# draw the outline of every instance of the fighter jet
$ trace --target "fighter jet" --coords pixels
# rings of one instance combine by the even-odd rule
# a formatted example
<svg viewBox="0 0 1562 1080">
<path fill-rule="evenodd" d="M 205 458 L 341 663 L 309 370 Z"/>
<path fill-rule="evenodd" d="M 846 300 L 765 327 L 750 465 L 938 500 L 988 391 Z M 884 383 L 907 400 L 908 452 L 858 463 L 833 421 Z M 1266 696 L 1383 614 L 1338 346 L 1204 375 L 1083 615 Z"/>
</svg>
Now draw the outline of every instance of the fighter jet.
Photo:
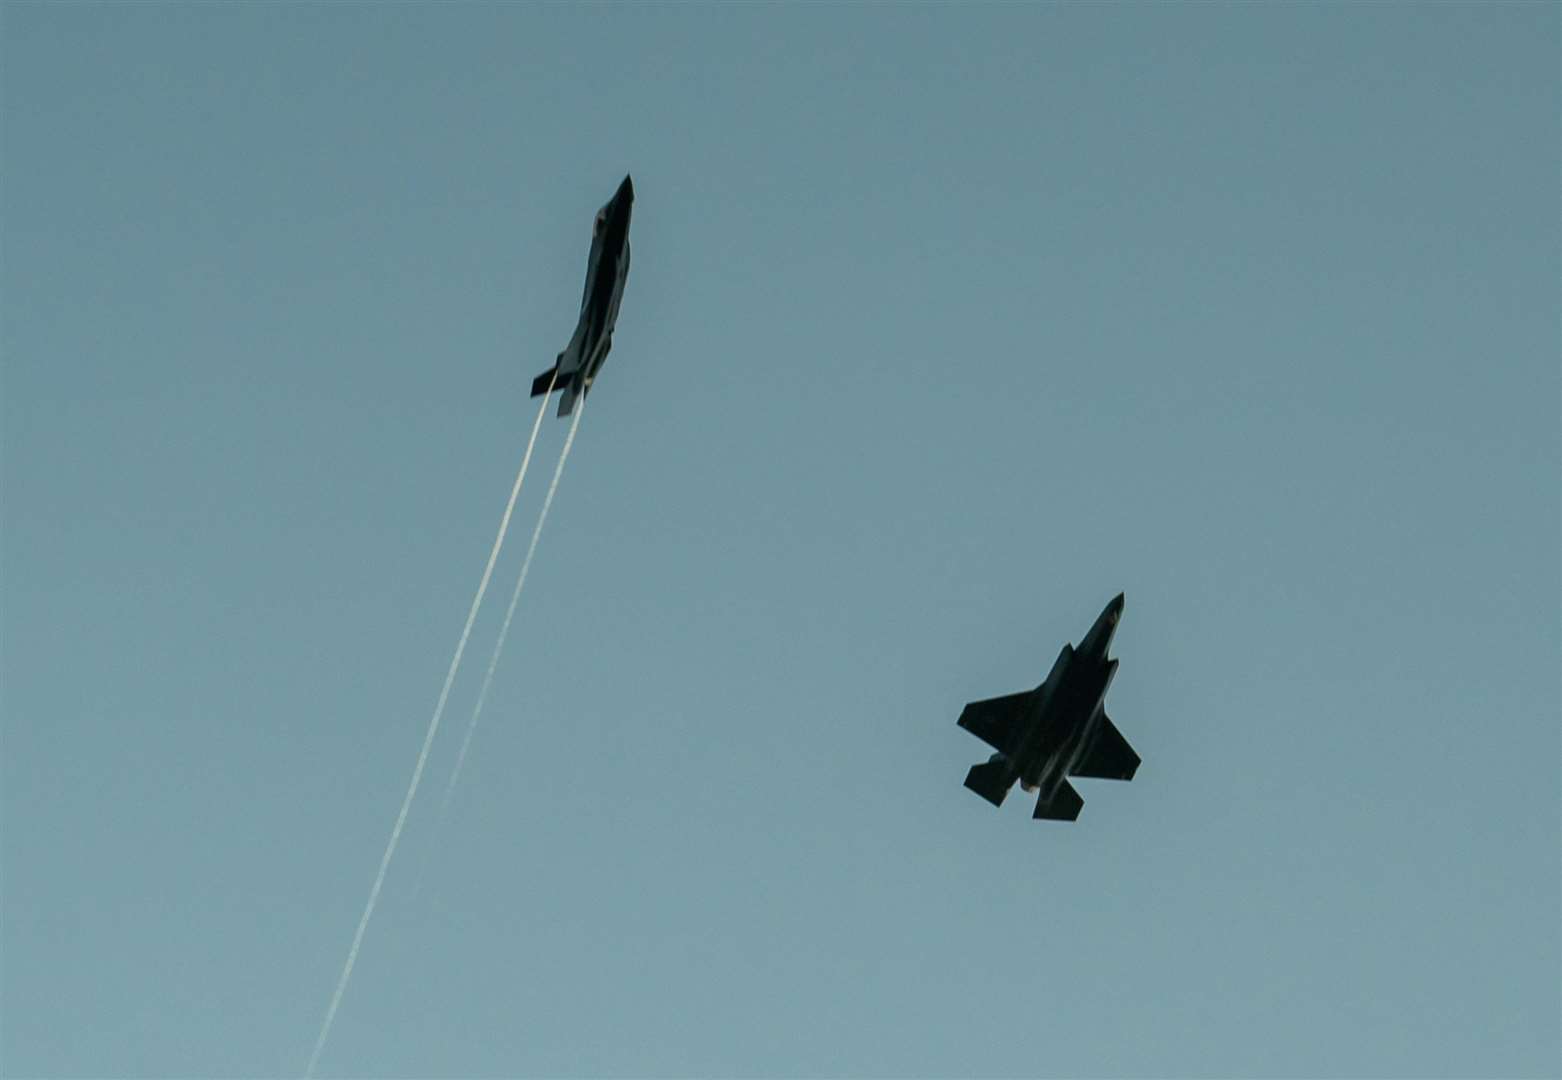
<svg viewBox="0 0 1562 1080">
<path fill-rule="evenodd" d="M 1040 792 L 1032 818 L 1068 821 L 1076 820 L 1084 801 L 1068 781 L 1069 776 L 1131 780 L 1141 760 L 1107 716 L 1102 701 L 1119 663 L 1106 655 L 1125 604 L 1121 593 L 1107 605 L 1076 650 L 1070 643 L 1064 646 L 1045 681 L 1036 689 L 966 704 L 957 724 L 998 750 L 987 762 L 971 767 L 964 785 L 996 806 L 1001 804 L 1016 779 L 1026 792 Z"/>
<path fill-rule="evenodd" d="M 531 398 L 548 393 L 550 386 L 564 391 L 557 416 L 568 416 L 573 410 L 576 398 L 587 393 L 609 351 L 630 261 L 628 236 L 634 193 L 630 176 L 626 175 L 613 197 L 596 214 L 581 309 L 576 329 L 565 350 L 558 355 L 555 366 L 538 375 L 531 386 Z"/>
</svg>

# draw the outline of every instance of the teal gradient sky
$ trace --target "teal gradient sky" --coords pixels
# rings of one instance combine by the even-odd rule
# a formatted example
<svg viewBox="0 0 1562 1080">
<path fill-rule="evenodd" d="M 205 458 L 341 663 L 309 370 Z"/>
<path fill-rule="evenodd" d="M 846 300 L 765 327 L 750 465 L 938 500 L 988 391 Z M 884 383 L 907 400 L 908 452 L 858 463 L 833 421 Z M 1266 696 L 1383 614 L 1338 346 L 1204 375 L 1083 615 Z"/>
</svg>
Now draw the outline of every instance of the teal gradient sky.
<svg viewBox="0 0 1562 1080">
<path fill-rule="evenodd" d="M 323 1076 L 1555 1076 L 1562 1068 L 1562 356 L 1559 14 L 1556 4 L 1076 6 L 6 5 L 0 11 L 0 347 L 0 632 L 0 1075 L 7 1077 L 277 1077 L 304 1069 L 535 415 L 525 393 L 572 332 L 593 214 L 627 170 L 635 179 L 634 261 L 612 354 L 592 395 L 448 822 L 436 836 L 432 818 L 565 428 L 550 418 L 419 798 L 319 1070 Z M 1109 709 L 1145 762 L 1133 784 L 1085 782 L 1078 824 L 1033 823 L 1017 798 L 997 812 L 960 786 L 986 749 L 953 724 L 965 701 L 1030 687 L 1118 590 L 1128 594 Z"/>
</svg>

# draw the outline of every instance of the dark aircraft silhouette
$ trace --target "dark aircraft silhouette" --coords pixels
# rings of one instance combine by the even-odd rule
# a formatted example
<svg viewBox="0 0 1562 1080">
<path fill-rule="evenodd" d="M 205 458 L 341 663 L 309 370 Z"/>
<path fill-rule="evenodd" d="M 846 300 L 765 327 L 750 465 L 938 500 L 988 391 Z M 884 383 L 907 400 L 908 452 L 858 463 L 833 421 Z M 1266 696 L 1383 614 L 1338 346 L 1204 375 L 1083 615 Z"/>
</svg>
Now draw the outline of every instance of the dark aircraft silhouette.
<svg viewBox="0 0 1562 1080">
<path fill-rule="evenodd" d="M 581 310 L 576 328 L 567 348 L 557 356 L 556 365 L 534 378 L 530 397 L 548 394 L 550 386 L 564 391 L 557 416 L 564 417 L 572 413 L 577 396 L 585 395 L 608 354 L 630 262 L 629 229 L 634 193 L 631 179 L 627 174 L 613 197 L 596 213 Z"/>
<path fill-rule="evenodd" d="M 1131 780 L 1141 760 L 1105 714 L 1103 699 L 1119 662 L 1106 656 L 1125 603 L 1121 593 L 1107 605 L 1077 649 L 1066 643 L 1046 680 L 1037 689 L 967 704 L 957 724 L 998 750 L 987 762 L 971 767 L 964 785 L 995 805 L 1000 805 L 1016 779 L 1025 791 L 1040 791 L 1033 818 L 1075 821 L 1084 801 L 1068 781 L 1069 776 Z"/>
</svg>

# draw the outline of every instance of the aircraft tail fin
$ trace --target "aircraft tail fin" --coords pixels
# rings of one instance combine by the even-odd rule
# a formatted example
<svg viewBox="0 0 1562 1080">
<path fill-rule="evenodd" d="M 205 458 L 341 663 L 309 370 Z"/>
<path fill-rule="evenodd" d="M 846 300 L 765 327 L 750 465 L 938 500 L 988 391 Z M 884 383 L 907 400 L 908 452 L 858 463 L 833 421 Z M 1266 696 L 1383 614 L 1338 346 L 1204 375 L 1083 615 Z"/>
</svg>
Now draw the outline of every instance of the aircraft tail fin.
<svg viewBox="0 0 1562 1080">
<path fill-rule="evenodd" d="M 1042 820 L 1075 821 L 1083 805 L 1083 799 L 1067 781 L 1063 780 L 1059 784 L 1050 801 L 1042 798 L 1038 799 L 1033 815 L 1033 819 Z"/>
<path fill-rule="evenodd" d="M 963 785 L 996 806 L 1001 805 L 1014 779 L 1001 755 L 995 755 L 990 761 L 972 766 Z"/>
</svg>

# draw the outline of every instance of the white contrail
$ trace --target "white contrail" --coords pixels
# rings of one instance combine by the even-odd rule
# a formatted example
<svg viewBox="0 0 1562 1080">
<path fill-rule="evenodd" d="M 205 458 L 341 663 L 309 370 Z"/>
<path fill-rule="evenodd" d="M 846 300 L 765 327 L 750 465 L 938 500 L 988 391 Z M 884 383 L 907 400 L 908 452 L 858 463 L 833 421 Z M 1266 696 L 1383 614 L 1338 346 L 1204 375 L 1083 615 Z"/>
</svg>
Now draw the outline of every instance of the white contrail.
<svg viewBox="0 0 1562 1080">
<path fill-rule="evenodd" d="M 451 687 L 507 531 L 514 507 L 529 465 L 542 420 L 550 401 L 552 382 L 545 393 L 531 432 L 523 459 L 502 517 L 496 537 L 423 741 L 410 782 L 382 857 L 367 901 L 305 1072 L 306 1080 L 311 1077 L 328 1037 L 356 959 L 423 772 L 432 742 L 438 729 Z"/>
<path fill-rule="evenodd" d="M 585 397 L 581 396 L 530 541 L 496 644 L 491 655 L 486 674 L 441 803 L 439 820 L 442 821 L 464 763 L 481 712 L 485 703 L 518 601 L 522 593 L 537 546 L 583 413 Z"/>
</svg>

